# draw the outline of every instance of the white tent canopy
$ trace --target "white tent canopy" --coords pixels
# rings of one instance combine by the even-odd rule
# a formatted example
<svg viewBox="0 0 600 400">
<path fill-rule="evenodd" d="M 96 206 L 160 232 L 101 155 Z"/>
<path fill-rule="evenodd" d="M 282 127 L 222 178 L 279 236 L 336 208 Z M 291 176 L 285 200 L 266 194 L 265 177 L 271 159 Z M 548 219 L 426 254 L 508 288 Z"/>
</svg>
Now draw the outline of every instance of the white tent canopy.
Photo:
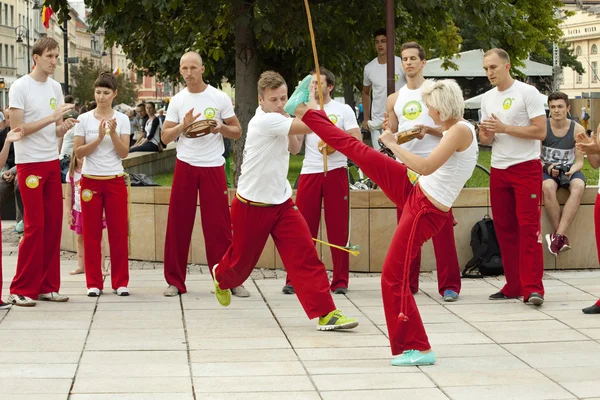
<svg viewBox="0 0 600 400">
<path fill-rule="evenodd" d="M 483 68 L 483 50 L 480 49 L 462 52 L 458 54 L 450 60 L 458 65 L 458 70 L 442 68 L 443 59 L 437 58 L 428 60 L 424 70 L 424 76 L 427 78 L 433 77 L 442 78 L 453 78 L 462 77 L 466 78 L 487 77 Z M 548 65 L 542 64 L 528 59 L 523 61 L 525 67 L 520 69 L 526 76 L 552 76 L 552 67 Z"/>
<path fill-rule="evenodd" d="M 476 96 L 469 99 L 465 100 L 465 109 L 480 109 L 483 96 L 483 94 Z M 548 97 L 547 95 L 539 94 L 541 100 L 543 101 L 544 107 L 547 111 L 548 107 L 548 100 L 547 102 Z"/>
</svg>

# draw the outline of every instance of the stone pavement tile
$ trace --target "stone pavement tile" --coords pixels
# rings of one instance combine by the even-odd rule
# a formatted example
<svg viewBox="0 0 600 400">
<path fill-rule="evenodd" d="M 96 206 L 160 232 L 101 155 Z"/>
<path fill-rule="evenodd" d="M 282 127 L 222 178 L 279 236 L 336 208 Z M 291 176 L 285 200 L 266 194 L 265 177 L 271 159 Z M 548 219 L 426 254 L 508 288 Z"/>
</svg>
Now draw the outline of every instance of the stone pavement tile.
<svg viewBox="0 0 600 400">
<path fill-rule="evenodd" d="M 363 360 L 386 359 L 391 360 L 392 356 L 389 346 L 383 347 L 359 348 L 340 348 L 336 349 L 326 348 L 316 348 L 296 349 L 296 352 L 300 358 L 305 361 L 330 360 Z"/>
<path fill-rule="evenodd" d="M 261 338 L 262 337 L 252 338 L 221 338 L 207 339 L 200 337 L 189 337 L 189 348 L 193 350 L 224 349 L 235 349 L 239 350 L 256 349 L 281 349 L 290 348 L 290 345 L 283 335 L 281 337 Z"/>
<path fill-rule="evenodd" d="M 600 375 L 600 366 L 572 367 L 568 367 L 556 366 L 558 367 L 540 368 L 538 370 L 539 372 L 545 375 L 550 379 L 558 383 L 571 382 L 575 382 L 596 381 Z"/>
<path fill-rule="evenodd" d="M 69 392 L 72 383 L 72 379 L 59 379 L 55 378 L 43 379 L 37 379 L 18 378 L 14 379 L 3 379 L 0 388 L 0 398 L 5 398 L 5 395 L 10 394 L 63 394 L 66 396 Z M 6 399 L 11 399 L 7 395 Z"/>
<path fill-rule="evenodd" d="M 497 357 L 509 355 L 510 353 L 502 347 L 495 343 L 493 344 L 484 344 L 462 345 L 437 345 L 433 347 L 436 357 L 436 358 L 455 357 Z"/>
<path fill-rule="evenodd" d="M 0 325 L 0 330 L 33 330 L 42 328 L 45 330 L 86 330 L 89 328 L 91 320 L 87 320 L 83 319 L 79 320 L 49 319 L 38 320 L 34 319 L 30 320 L 25 320 L 21 319 L 17 320 L 7 317 Z"/>
<path fill-rule="evenodd" d="M 359 374 L 366 374 L 397 373 L 416 373 L 420 371 L 416 368 L 397 368 L 390 365 L 391 356 L 389 359 L 369 360 L 336 360 L 314 361 L 304 361 L 305 367 L 312 376 L 321 375 Z"/>
<path fill-rule="evenodd" d="M 166 362 L 162 363 L 133 363 L 129 362 L 123 363 L 121 360 L 125 361 L 128 357 L 128 352 L 120 352 L 122 353 L 119 357 L 115 357 L 112 364 L 90 362 L 85 364 L 81 364 L 77 372 L 77 379 L 82 379 L 87 378 L 91 379 L 98 378 L 143 378 L 166 377 L 190 377 L 189 366 L 187 362 L 173 363 Z"/>
<path fill-rule="evenodd" d="M 66 312 L 58 310 L 44 310 L 37 306 L 28 309 L 26 308 L 12 307 L 15 309 L 11 309 L 9 314 L 4 321 L 12 320 L 25 321 L 29 321 L 36 320 L 34 321 L 54 320 L 61 321 L 59 320 L 70 321 L 91 321 L 93 310 L 91 309 L 87 311 L 70 311 Z"/>
<path fill-rule="evenodd" d="M 566 281 L 570 279 L 582 279 L 587 281 L 591 278 L 596 278 L 600 279 L 600 271 L 594 270 L 589 270 L 585 271 L 556 271 L 546 272 L 546 274 L 554 278 L 559 279 L 563 281 Z"/>
<path fill-rule="evenodd" d="M 196 318 L 191 318 L 186 314 L 186 327 L 189 329 L 227 329 L 234 321 L 236 327 L 253 328 L 278 328 L 279 326 L 275 319 L 254 319 L 244 318 L 236 319 L 229 324 L 230 325 L 225 324 L 223 319 L 208 319 L 200 317 Z M 304 320 L 304 324 L 308 323 L 311 328 L 316 329 L 316 323 L 311 323 L 308 319 Z"/>
<path fill-rule="evenodd" d="M 77 377 L 72 390 L 72 394 L 119 393 L 191 393 L 191 382 L 189 377 L 159 377 L 143 378 L 129 377 L 125 379 L 119 377 L 113 378 Z"/>
<path fill-rule="evenodd" d="M 212 309 L 196 310 L 192 310 L 186 309 L 185 315 L 187 319 L 200 319 L 198 318 L 227 320 L 230 319 L 240 319 L 244 318 L 251 319 L 272 319 L 273 317 L 269 309 L 265 307 L 259 308 L 241 309 L 237 309 L 226 307 L 221 307 L 220 309 L 210 310 Z M 230 321 L 226 323 L 232 322 Z"/>
<path fill-rule="evenodd" d="M 491 368 L 483 369 L 473 368 L 454 371 L 450 368 L 440 369 L 430 367 L 425 371 L 434 381 L 439 387 L 460 386 L 485 386 L 502 385 L 537 384 L 541 386 L 548 386 L 553 384 L 553 382 L 538 372 L 527 367 L 516 369 L 497 369 Z"/>
<path fill-rule="evenodd" d="M 166 298 L 163 294 L 164 288 L 152 288 L 146 289 L 130 290 L 130 296 L 118 296 L 112 293 L 112 290 L 110 286 L 105 286 L 104 294 L 97 298 L 99 303 L 125 303 L 152 302 L 168 302 L 174 300 L 171 298 Z"/>
<path fill-rule="evenodd" d="M 69 397 L 70 400 L 193 400 L 193 395 L 190 388 L 190 393 L 127 393 L 117 394 L 113 393 L 109 394 L 76 394 Z"/>
<path fill-rule="evenodd" d="M 101 330 L 124 329 L 132 328 L 135 329 L 154 329 L 158 327 L 159 323 L 155 320 L 146 319 L 140 320 L 135 319 L 127 320 L 106 318 L 102 316 L 98 319 L 94 319 L 92 326 L 92 330 Z M 183 322 L 180 315 L 180 320 L 160 321 L 160 325 L 166 328 L 177 329 L 183 329 Z M 179 311 L 173 311 L 173 313 L 182 313 Z"/>
<path fill-rule="evenodd" d="M 124 310 L 106 311 L 102 311 L 98 310 L 94 316 L 94 321 L 111 320 L 127 321 L 136 320 L 140 320 L 161 321 L 161 323 L 182 322 L 182 315 L 180 311 L 167 310 L 145 311 L 128 311 Z"/>
<path fill-rule="evenodd" d="M 494 356 L 485 356 L 463 357 L 458 356 L 454 357 L 442 357 L 437 360 L 435 366 L 435 371 L 443 371 L 482 370 L 486 371 L 503 370 L 517 370 L 530 369 L 529 366 L 515 356 L 506 354 L 508 355 Z"/>
<path fill-rule="evenodd" d="M 81 355 L 81 351 L 63 352 L 54 352 L 44 351 L 40 352 L 28 351 L 10 351 L 13 349 L 10 349 L 3 346 L 0 349 L 0 364 L 36 364 L 40 365 L 45 364 L 55 364 L 59 363 L 64 364 L 77 364 Z"/>
<path fill-rule="evenodd" d="M 299 361 L 269 362 L 260 361 L 256 360 L 256 362 L 235 362 L 203 363 L 192 363 L 192 375 L 195 377 L 224 377 L 247 376 L 272 376 L 295 375 L 307 375 L 302 365 Z"/>
<path fill-rule="evenodd" d="M 10 393 L 6 394 L 2 394 L 3 398 L 14 400 L 36 400 L 42 398 L 37 394 L 21 394 Z M 56 394 L 46 393 L 42 396 L 44 400 L 66 400 L 68 397 L 68 392 L 63 394 Z"/>
<path fill-rule="evenodd" d="M 165 329 L 114 329 L 108 330 L 92 329 L 86 343 L 86 350 L 172 350 L 186 350 L 184 333 L 183 329 Z"/>
<path fill-rule="evenodd" d="M 285 349 L 256 349 L 234 350 L 229 349 L 190 350 L 190 359 L 192 363 L 199 363 L 222 362 L 232 361 L 239 362 L 254 362 L 258 361 L 267 362 L 281 362 L 298 360 L 298 355 L 290 348 Z"/>
<path fill-rule="evenodd" d="M 138 364 L 187 364 L 188 360 L 187 351 L 129 351 L 125 352 L 119 351 L 90 351 L 86 349 L 81 358 L 80 365 L 95 365 L 108 364 L 113 365 L 117 363 L 121 365 Z"/>
<path fill-rule="evenodd" d="M 448 394 L 452 400 L 508 400 L 552 400 L 575 399 L 575 397 L 555 383 L 550 382 L 546 384 L 510 384 L 496 385 L 474 386 L 450 387 L 442 387 L 446 394 Z"/>
<path fill-rule="evenodd" d="M 41 352 L 45 351 L 52 352 L 62 352 L 83 349 L 87 330 L 39 330 L 35 331 L 31 330 L 24 331 L 22 330 L 0 330 L 0 342 L 3 348 L 13 351 L 24 351 Z"/>
<path fill-rule="evenodd" d="M 466 344 L 483 344 L 494 343 L 490 339 L 483 334 L 479 332 L 467 332 L 445 333 L 434 333 L 428 333 L 429 340 L 432 346 L 453 344 L 451 345 Z"/>
<path fill-rule="evenodd" d="M 538 343 L 508 344 L 504 346 L 510 352 L 534 368 L 546 368 L 554 366 L 571 367 L 600 366 L 600 343 L 593 341 L 579 341 L 577 342 L 554 342 Z"/>
<path fill-rule="evenodd" d="M 510 343 L 529 343 L 571 341 L 589 340 L 590 339 L 573 329 L 546 330 L 531 328 L 531 329 L 519 331 L 500 331 L 496 332 L 492 331 L 488 331 L 485 333 L 497 343 L 501 344 Z"/>
<path fill-rule="evenodd" d="M 141 311 L 146 312 L 165 311 L 169 311 L 173 312 L 181 310 L 181 307 L 178 296 L 172 300 L 174 301 L 154 302 L 147 303 L 149 302 L 111 303 L 106 302 L 97 304 L 97 312 L 124 311 Z"/>
<path fill-rule="evenodd" d="M 471 325 L 464 322 L 457 322 L 453 323 L 426 323 L 424 324 L 427 334 L 440 333 L 456 333 L 477 332 L 477 329 Z"/>
<path fill-rule="evenodd" d="M 320 400 L 321 398 L 316 391 L 312 391 L 292 392 L 287 391 L 283 392 L 257 392 L 235 393 L 204 393 L 198 398 L 212 400 L 279 400 L 283 399 L 304 400 Z"/>
<path fill-rule="evenodd" d="M 232 325 L 226 328 L 223 327 L 219 328 L 187 328 L 188 339 L 199 339 L 206 338 L 204 339 L 233 338 L 257 338 L 278 337 L 283 338 L 285 337 L 283 331 L 278 327 L 259 328 L 239 326 L 235 325 Z"/>
<path fill-rule="evenodd" d="M 26 379 L 66 378 L 71 379 L 75 376 L 75 372 L 77 368 L 77 363 L 67 364 L 52 364 L 48 363 L 44 364 L 4 363 L 0 363 L 0 382 L 9 379 L 13 379 L 17 378 Z"/>
<path fill-rule="evenodd" d="M 324 400 L 336 400 L 340 399 L 349 400 L 371 400 L 394 399 L 415 399 L 438 400 L 448 400 L 448 398 L 440 389 L 434 388 L 428 388 L 426 389 L 402 389 L 382 390 L 338 391 L 329 391 L 321 392 L 321 395 Z"/>
<path fill-rule="evenodd" d="M 591 338 L 596 340 L 600 340 L 600 329 L 598 328 L 594 328 L 596 329 L 580 329 L 579 332 Z"/>
<path fill-rule="evenodd" d="M 252 392 L 275 392 L 285 388 L 286 392 L 305 391 L 313 391 L 314 388 L 307 376 L 293 375 L 287 376 L 276 376 L 228 377 L 194 377 L 193 380 L 196 393 L 229 393 Z M 203 394 L 196 397 L 203 398 Z"/>
<path fill-rule="evenodd" d="M 383 347 L 389 345 L 389 341 L 383 334 L 375 335 L 336 335 L 337 332 L 320 332 L 324 334 L 318 337 L 300 337 L 290 338 L 290 342 L 294 348 L 331 348 L 352 347 L 356 348 L 365 347 Z"/>
<path fill-rule="evenodd" d="M 369 374 L 347 374 L 325 375 L 317 375 L 311 377 L 320 392 L 339 390 L 350 391 L 348 390 L 395 389 L 420 388 L 430 388 L 435 386 L 430 379 L 416 368 L 412 367 L 409 369 L 414 369 L 418 371 L 414 373 L 396 373 L 392 367 L 389 373 Z"/>
<path fill-rule="evenodd" d="M 521 311 L 517 312 L 504 313 L 488 312 L 485 313 L 474 310 L 464 314 L 459 315 L 460 318 L 470 323 L 479 322 L 491 322 L 514 321 L 531 321 L 552 319 L 552 317 L 542 312 L 530 308 L 522 304 L 519 305 L 523 307 Z"/>
<path fill-rule="evenodd" d="M 182 296 L 183 306 L 185 310 L 220 310 L 224 308 L 215 300 L 214 295 L 206 299 L 189 299 L 187 294 Z M 267 308 L 266 304 L 261 299 L 255 298 L 245 298 L 238 301 L 234 301 L 226 308 L 231 309 L 250 309 L 259 308 L 257 309 Z M 179 302 L 178 298 L 173 298 L 173 300 L 179 307 Z"/>
<path fill-rule="evenodd" d="M 349 330 L 327 331 L 320 331 L 316 329 L 309 329 L 302 327 L 287 327 L 283 329 L 287 337 L 291 339 L 295 338 L 324 337 L 335 337 L 342 341 L 346 337 L 351 337 L 371 335 L 380 335 L 384 333 L 379 328 L 368 321 L 361 319 L 359 327 Z"/>
<path fill-rule="evenodd" d="M 555 317 L 558 319 L 564 324 L 572 328 L 577 329 L 589 329 L 600 328 L 600 319 L 593 315 L 577 314 L 574 315 L 571 311 L 563 317 Z"/>
<path fill-rule="evenodd" d="M 556 320 L 540 320 L 538 321 L 517 321 L 495 322 L 473 322 L 472 325 L 481 331 L 486 332 L 518 331 L 523 330 L 562 330 L 570 328 L 561 322 Z"/>
</svg>

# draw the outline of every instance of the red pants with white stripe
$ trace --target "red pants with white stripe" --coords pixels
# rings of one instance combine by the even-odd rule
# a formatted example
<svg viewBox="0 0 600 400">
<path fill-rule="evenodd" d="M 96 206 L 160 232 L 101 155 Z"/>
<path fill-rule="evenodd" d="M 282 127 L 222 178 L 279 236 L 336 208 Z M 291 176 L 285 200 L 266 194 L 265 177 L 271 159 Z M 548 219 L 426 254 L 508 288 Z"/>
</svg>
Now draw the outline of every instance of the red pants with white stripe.
<svg viewBox="0 0 600 400">
<path fill-rule="evenodd" d="M 600 261 L 600 193 L 599 193 L 596 198 L 594 212 L 594 219 L 595 231 L 596 241 L 598 254 L 598 258 Z M 597 306 L 600 307 L 600 301 L 599 299 L 596 303 Z"/>
<path fill-rule="evenodd" d="M 103 290 L 104 285 L 102 271 L 102 244 L 103 216 L 105 216 L 110 250 L 111 280 L 112 289 L 116 290 L 120 287 L 127 287 L 129 282 L 128 247 L 128 229 L 127 188 L 123 176 L 105 180 L 92 179 L 84 176 L 81 180 L 81 201 L 84 248 L 84 259 L 86 271 L 86 282 L 88 288 L 96 288 Z"/>
<path fill-rule="evenodd" d="M 542 184 L 542 166 L 540 160 L 532 160 L 515 165 L 505 169 L 492 168 L 490 180 L 490 192 L 492 213 L 494 218 L 494 225 L 501 252 L 506 280 L 506 284 L 502 289 L 502 293 L 508 297 L 516 297 L 523 296 L 525 302 L 534 291 L 544 297 L 544 289 L 542 281 L 544 272 L 542 247 L 540 231 Z"/>
<path fill-rule="evenodd" d="M 62 200 L 62 189 L 59 160 L 53 160 L 48 162 L 17 164 L 17 176 L 24 208 L 24 235 L 19 246 L 16 274 L 10 288 L 10 293 L 29 297 L 35 300 L 41 294 L 60 291 L 60 247 L 62 227 L 63 207 Z"/>
<path fill-rule="evenodd" d="M 176 286 L 181 294 L 187 291 L 185 283 L 187 270 L 187 263 L 196 212 L 198 195 L 200 200 L 200 213 L 208 266 L 211 272 L 213 266 L 221 260 L 231 243 L 231 226 L 226 179 L 223 167 L 196 167 L 177 159 L 172 186 L 168 215 L 164 255 L 164 273 L 167 284 Z"/>
<path fill-rule="evenodd" d="M 461 281 L 460 268 L 456 248 L 454 234 L 453 215 L 451 209 L 448 213 L 448 218 L 441 231 L 432 238 L 433 246 L 436 259 L 436 265 L 438 280 L 438 290 L 440 295 L 443 295 L 446 290 L 451 290 L 460 293 L 461 285 Z M 410 267 L 410 289 L 412 293 L 418 292 L 419 284 L 419 277 L 421 265 L 421 251 L 419 250 Z M 397 219 L 399 222 L 402 214 L 402 209 L 397 206 Z"/>
<path fill-rule="evenodd" d="M 220 262 L 216 272 L 216 278 L 222 289 L 233 288 L 242 284 L 250 275 L 260 257 L 269 235 L 271 235 L 301 304 L 310 319 L 326 315 L 336 309 L 329 290 L 329 283 L 325 267 L 318 257 L 307 223 L 291 199 L 280 205 L 260 206 L 247 204 L 235 198 L 232 203 L 231 215 L 233 231 L 233 242 Z"/>
<path fill-rule="evenodd" d="M 321 205 L 324 198 L 324 211 L 328 242 L 342 247 L 348 245 L 349 231 L 349 193 L 348 172 L 346 168 L 338 168 L 327 172 L 326 177 L 324 173 L 304 174 L 300 175 L 296 199 L 296 204 L 307 223 L 313 238 L 317 238 L 321 216 Z M 334 290 L 341 287 L 348 288 L 349 274 L 349 253 L 338 249 L 330 248 L 333 262 L 333 277 L 330 288 Z M 286 284 L 291 284 L 288 277 Z"/>
<path fill-rule="evenodd" d="M 407 168 L 403 165 L 371 148 L 334 126 L 322 111 L 309 110 L 301 120 L 329 145 L 354 161 L 365 174 L 370 177 L 397 206 L 402 208 L 403 212 L 384 262 L 382 273 L 382 287 L 383 301 L 392 354 L 396 355 L 408 350 L 428 350 L 430 346 L 417 306 L 409 288 L 409 266 L 424 242 L 439 232 L 447 221 L 448 213 L 436 209 L 424 195 L 419 186 L 413 186 L 407 176 Z M 409 319 L 398 318 L 402 313 Z"/>
</svg>

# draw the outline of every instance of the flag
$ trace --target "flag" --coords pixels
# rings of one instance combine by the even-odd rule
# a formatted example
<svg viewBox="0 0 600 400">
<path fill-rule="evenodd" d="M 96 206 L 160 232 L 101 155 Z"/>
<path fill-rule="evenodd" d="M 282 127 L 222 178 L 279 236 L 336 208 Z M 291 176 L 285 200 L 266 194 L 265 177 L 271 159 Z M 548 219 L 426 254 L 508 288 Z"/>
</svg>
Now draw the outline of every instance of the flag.
<svg viewBox="0 0 600 400">
<path fill-rule="evenodd" d="M 53 16 L 53 11 L 50 6 L 46 6 L 44 4 L 41 15 L 42 17 L 42 22 L 45 28 L 49 30 L 49 24 L 52 14 Z"/>
<path fill-rule="evenodd" d="M 118 76 L 122 73 L 121 72 L 120 67 L 116 67 L 113 71 L 113 75 Z"/>
</svg>

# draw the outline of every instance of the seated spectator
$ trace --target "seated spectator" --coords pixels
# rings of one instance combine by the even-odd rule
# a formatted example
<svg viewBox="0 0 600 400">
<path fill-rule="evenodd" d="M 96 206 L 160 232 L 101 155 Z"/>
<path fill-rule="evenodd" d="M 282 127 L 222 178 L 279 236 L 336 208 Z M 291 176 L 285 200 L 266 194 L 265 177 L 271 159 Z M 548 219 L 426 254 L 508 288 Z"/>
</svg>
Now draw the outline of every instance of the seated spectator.
<svg viewBox="0 0 600 400">
<path fill-rule="evenodd" d="M 159 119 L 155 114 L 155 107 L 154 103 L 150 102 L 146 104 L 145 109 L 148 119 L 145 125 L 144 135 L 136 145 L 130 148 L 129 152 L 140 152 L 138 151 L 154 152 L 161 151 L 162 149 L 160 138 L 161 129 L 160 128 L 161 123 Z"/>
<path fill-rule="evenodd" d="M 581 172 L 585 156 L 575 146 L 575 136 L 579 133 L 585 133 L 584 127 L 566 117 L 569 110 L 568 96 L 560 91 L 552 94 L 547 98 L 550 111 L 550 117 L 547 121 L 547 134 L 542 144 L 542 151 L 541 156 L 544 167 L 543 193 L 545 207 L 553 229 L 552 233 L 546 235 L 546 239 L 550 252 L 556 257 L 560 252 L 570 250 L 570 245 L 565 233 L 577 213 L 584 192 L 586 181 L 585 177 Z M 557 190 L 561 187 L 570 190 L 570 195 L 561 212 L 557 197 Z"/>
</svg>

